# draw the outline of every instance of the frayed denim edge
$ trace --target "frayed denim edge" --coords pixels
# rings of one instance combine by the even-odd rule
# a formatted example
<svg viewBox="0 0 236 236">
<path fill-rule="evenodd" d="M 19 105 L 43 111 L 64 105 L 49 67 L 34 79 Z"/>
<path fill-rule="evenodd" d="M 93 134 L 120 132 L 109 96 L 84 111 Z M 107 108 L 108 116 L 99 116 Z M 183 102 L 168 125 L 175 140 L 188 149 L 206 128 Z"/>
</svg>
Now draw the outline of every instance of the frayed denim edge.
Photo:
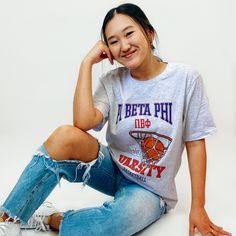
<svg viewBox="0 0 236 236">
<path fill-rule="evenodd" d="M 33 155 L 34 156 L 44 157 L 44 164 L 46 167 L 47 168 L 56 174 L 59 186 L 60 186 L 60 180 L 59 173 L 53 168 L 47 165 L 45 159 L 50 159 L 54 162 L 56 163 L 59 162 L 67 162 L 78 163 L 78 164 L 75 171 L 76 171 L 74 182 L 76 181 L 77 177 L 77 171 L 85 166 L 86 168 L 82 178 L 83 182 L 83 186 L 85 186 L 87 183 L 90 177 L 90 171 L 92 166 L 97 162 L 98 162 L 98 167 L 100 166 L 102 161 L 105 157 L 101 150 L 101 147 L 99 142 L 99 148 L 98 157 L 95 159 L 87 163 L 79 161 L 80 160 L 69 160 L 57 161 L 51 158 L 46 151 L 45 147 L 44 146 L 39 148 Z M 12 215 L 5 207 L 1 206 L 0 209 L 0 216 L 1 218 L 4 214 L 5 212 L 9 217 L 5 220 L 8 221 L 9 219 L 13 219 L 13 223 L 15 223 L 18 221 L 19 221 L 24 224 L 26 224 L 28 223 L 16 216 L 12 216 Z M 45 151 L 40 151 L 40 150 L 42 147 Z"/>
<path fill-rule="evenodd" d="M 105 157 L 103 153 L 99 150 L 98 157 L 90 162 L 86 163 L 82 162 L 79 163 L 76 168 L 76 175 L 74 181 L 76 181 L 77 177 L 77 172 L 78 170 L 83 168 L 85 165 L 86 169 L 82 177 L 83 182 L 83 186 L 85 186 L 90 178 L 91 177 L 90 172 L 92 166 L 97 162 L 98 162 L 98 167 L 100 166 L 102 161 Z"/>
<path fill-rule="evenodd" d="M 89 162 L 85 162 L 87 163 L 77 160 L 69 160 L 57 161 L 50 157 L 45 148 L 44 145 L 37 149 L 33 156 L 44 157 L 44 163 L 45 167 L 53 172 L 56 176 L 58 181 L 59 187 L 61 186 L 60 183 L 60 177 L 58 171 L 54 168 L 50 166 L 46 163 L 46 159 L 50 159 L 51 160 L 55 163 L 65 162 L 72 163 L 78 163 L 78 164 L 75 170 L 75 179 L 72 181 L 75 182 L 78 176 L 78 170 L 83 169 L 81 168 L 86 167 L 86 169 L 82 177 L 83 185 L 82 184 L 83 188 L 87 183 L 90 177 L 91 177 L 90 174 L 91 167 L 97 162 L 98 162 L 98 167 L 100 166 L 102 161 L 105 157 L 101 150 L 101 146 L 99 142 L 99 150 L 97 158 Z"/>
<path fill-rule="evenodd" d="M 15 216 L 12 215 L 9 210 L 8 211 L 5 207 L 1 206 L 0 209 L 0 213 L 1 213 L 0 217 L 2 217 L 4 214 L 5 212 L 8 216 L 8 217 L 5 222 L 7 222 L 11 219 L 13 219 L 13 223 L 17 223 L 17 221 L 21 221 L 20 222 L 25 224 L 28 222 L 24 222 L 26 221 L 20 219 L 19 217 Z"/>
</svg>

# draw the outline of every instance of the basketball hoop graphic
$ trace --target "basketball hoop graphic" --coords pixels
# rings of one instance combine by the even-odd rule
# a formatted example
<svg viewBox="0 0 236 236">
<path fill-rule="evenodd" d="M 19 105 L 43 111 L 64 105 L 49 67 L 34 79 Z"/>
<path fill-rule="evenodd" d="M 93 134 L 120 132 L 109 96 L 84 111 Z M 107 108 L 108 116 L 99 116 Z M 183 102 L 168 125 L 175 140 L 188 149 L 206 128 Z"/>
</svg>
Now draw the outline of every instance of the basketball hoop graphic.
<svg viewBox="0 0 236 236">
<path fill-rule="evenodd" d="M 154 164 L 158 162 L 162 159 L 169 147 L 173 139 L 169 137 L 155 132 L 141 131 L 130 131 L 129 133 L 132 138 L 134 138 L 141 148 L 141 149 L 143 157 L 142 163 L 143 162 L 149 165 L 150 164 Z"/>
</svg>

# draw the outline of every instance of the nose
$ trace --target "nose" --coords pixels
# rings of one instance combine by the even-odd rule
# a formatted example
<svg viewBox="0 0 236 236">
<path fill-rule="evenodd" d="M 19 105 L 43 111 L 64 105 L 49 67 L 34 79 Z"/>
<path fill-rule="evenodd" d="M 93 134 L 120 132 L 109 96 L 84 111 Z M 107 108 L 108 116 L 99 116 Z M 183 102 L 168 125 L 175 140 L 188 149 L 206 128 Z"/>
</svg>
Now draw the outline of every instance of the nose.
<svg viewBox="0 0 236 236">
<path fill-rule="evenodd" d="M 127 52 L 130 48 L 131 47 L 128 40 L 127 39 L 123 39 L 122 41 L 121 39 L 121 49 L 123 52 Z"/>
</svg>

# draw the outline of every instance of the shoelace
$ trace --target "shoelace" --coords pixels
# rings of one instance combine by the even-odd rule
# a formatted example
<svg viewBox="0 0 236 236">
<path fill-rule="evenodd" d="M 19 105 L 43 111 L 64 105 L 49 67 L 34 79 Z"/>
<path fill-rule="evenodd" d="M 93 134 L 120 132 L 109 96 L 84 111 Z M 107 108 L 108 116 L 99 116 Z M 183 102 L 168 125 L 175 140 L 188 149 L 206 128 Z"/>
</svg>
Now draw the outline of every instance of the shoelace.
<svg viewBox="0 0 236 236">
<path fill-rule="evenodd" d="M 36 229 L 34 230 L 36 231 L 45 231 L 49 230 L 49 225 L 45 224 L 44 221 L 46 217 L 45 215 L 39 215 L 35 214 L 37 215 L 33 215 L 30 219 L 27 224 L 31 227 Z"/>
</svg>

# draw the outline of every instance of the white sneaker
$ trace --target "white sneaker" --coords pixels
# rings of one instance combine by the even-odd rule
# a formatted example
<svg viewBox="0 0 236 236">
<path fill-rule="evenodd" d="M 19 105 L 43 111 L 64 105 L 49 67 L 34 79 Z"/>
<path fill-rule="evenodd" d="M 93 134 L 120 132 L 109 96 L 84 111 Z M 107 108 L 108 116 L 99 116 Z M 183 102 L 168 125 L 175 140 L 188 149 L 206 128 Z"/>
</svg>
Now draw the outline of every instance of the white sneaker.
<svg viewBox="0 0 236 236">
<path fill-rule="evenodd" d="M 19 223 L 7 222 L 0 222 L 0 236 L 22 236 L 21 232 L 20 225 Z"/>
<path fill-rule="evenodd" d="M 36 211 L 31 217 L 28 221 L 27 224 L 20 224 L 20 228 L 23 229 L 34 229 L 37 231 L 48 231 L 50 227 L 49 228 L 48 221 L 48 216 L 58 212 L 58 210 L 49 202 L 44 202 Z"/>
</svg>

